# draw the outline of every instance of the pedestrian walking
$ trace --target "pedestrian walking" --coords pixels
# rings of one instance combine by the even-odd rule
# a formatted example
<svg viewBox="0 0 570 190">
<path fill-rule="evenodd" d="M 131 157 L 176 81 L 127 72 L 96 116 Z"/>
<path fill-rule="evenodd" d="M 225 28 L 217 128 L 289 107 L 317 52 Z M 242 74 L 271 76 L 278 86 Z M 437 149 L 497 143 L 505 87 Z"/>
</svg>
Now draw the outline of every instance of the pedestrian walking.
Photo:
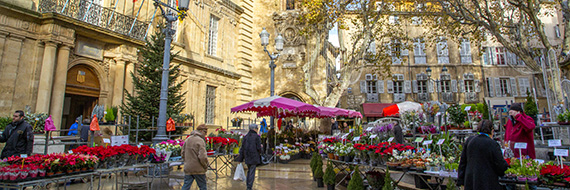
<svg viewBox="0 0 570 190">
<path fill-rule="evenodd" d="M 492 122 L 488 120 L 483 120 L 480 124 L 478 130 L 479 134 L 469 137 L 466 141 L 461 156 L 458 172 L 458 181 L 457 185 L 464 185 L 464 190 L 503 190 L 499 182 L 499 177 L 504 175 L 504 172 L 507 170 L 508 164 L 503 158 L 500 146 L 493 138 L 494 132 L 494 128 Z"/>
<path fill-rule="evenodd" d="M 249 131 L 243 139 L 242 142 L 242 146 L 240 149 L 239 155 L 237 160 L 240 162 L 243 162 L 245 158 L 245 164 L 247 164 L 248 170 L 246 179 L 247 183 L 247 190 L 251 190 L 253 186 L 255 175 L 257 165 L 261 164 L 261 156 L 260 154 L 262 150 L 261 147 L 261 141 L 260 137 L 257 133 L 259 127 L 255 124 L 249 124 Z"/>
<path fill-rule="evenodd" d="M 200 190 L 207 190 L 207 183 L 205 174 L 207 170 L 208 164 L 206 149 L 205 138 L 208 129 L 205 124 L 202 124 L 197 127 L 197 130 L 192 131 L 189 137 L 185 141 L 182 150 L 181 154 L 184 162 L 184 185 L 182 186 L 182 190 L 190 190 L 192 184 L 195 179 Z"/>
<path fill-rule="evenodd" d="M 29 123 L 24 120 L 24 112 L 20 110 L 16 110 L 14 114 L 11 123 L 6 126 L 4 131 L 0 137 L 0 142 L 6 143 L 4 148 L 1 154 L 0 159 L 7 158 L 13 156 L 19 156 L 23 154 L 31 155 L 33 151 L 33 142 L 34 140 L 33 129 Z"/>
</svg>

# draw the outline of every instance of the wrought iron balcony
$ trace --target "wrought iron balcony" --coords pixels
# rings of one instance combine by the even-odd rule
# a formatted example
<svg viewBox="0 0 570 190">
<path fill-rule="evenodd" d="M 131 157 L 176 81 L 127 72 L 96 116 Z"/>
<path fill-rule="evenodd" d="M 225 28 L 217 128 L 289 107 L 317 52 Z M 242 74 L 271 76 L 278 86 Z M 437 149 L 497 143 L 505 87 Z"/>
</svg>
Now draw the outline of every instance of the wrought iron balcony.
<svg viewBox="0 0 570 190">
<path fill-rule="evenodd" d="M 402 93 L 394 93 L 393 95 L 394 101 L 392 102 L 398 103 L 396 102 L 401 102 L 405 101 L 406 97 L 406 94 Z"/>
<path fill-rule="evenodd" d="M 39 4 L 38 11 L 42 13 L 55 13 L 67 16 L 79 21 L 85 22 L 92 25 L 96 26 L 139 40 L 144 40 L 148 27 L 148 22 L 139 21 L 134 17 L 128 16 L 114 11 L 113 9 L 104 7 L 94 3 L 90 0 L 42 0 Z"/>
<path fill-rule="evenodd" d="M 431 101 L 430 100 L 430 94 L 426 93 L 418 93 L 417 96 L 418 101 L 423 102 Z"/>
<path fill-rule="evenodd" d="M 376 93 L 369 93 L 367 94 L 367 98 L 366 102 L 374 102 L 372 103 L 378 102 L 378 94 Z"/>
<path fill-rule="evenodd" d="M 442 101 L 445 102 L 451 103 L 454 102 L 454 96 L 453 92 L 441 92 Z"/>
<path fill-rule="evenodd" d="M 464 93 L 465 97 L 465 102 L 468 103 L 474 103 L 478 102 L 478 97 L 476 92 L 466 92 Z"/>
</svg>

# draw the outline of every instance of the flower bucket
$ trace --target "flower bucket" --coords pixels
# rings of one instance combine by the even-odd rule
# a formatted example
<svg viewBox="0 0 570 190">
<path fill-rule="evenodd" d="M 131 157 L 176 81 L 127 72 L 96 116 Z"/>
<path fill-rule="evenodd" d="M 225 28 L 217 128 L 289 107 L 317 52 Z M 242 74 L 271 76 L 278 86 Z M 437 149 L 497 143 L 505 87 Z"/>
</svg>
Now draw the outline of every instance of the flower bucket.
<svg viewBox="0 0 570 190">
<path fill-rule="evenodd" d="M 233 154 L 239 154 L 239 150 L 240 148 L 239 147 L 235 147 L 233 150 Z"/>
</svg>

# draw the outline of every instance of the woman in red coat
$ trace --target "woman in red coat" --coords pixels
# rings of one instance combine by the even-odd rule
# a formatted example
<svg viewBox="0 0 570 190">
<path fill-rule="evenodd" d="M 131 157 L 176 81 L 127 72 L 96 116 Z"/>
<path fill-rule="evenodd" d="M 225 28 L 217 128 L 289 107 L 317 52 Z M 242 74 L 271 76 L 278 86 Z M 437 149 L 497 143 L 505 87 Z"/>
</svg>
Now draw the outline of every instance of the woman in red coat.
<svg viewBox="0 0 570 190">
<path fill-rule="evenodd" d="M 509 112 L 509 120 L 506 125 L 505 141 L 510 141 L 512 150 L 515 155 L 515 157 L 519 157 L 519 150 L 514 149 L 514 143 L 523 142 L 527 143 L 527 149 L 522 149 L 521 152 L 523 156 L 527 155 L 531 158 L 535 159 L 534 133 L 535 125 L 534 120 L 529 116 L 525 114 L 522 108 L 520 103 L 515 103 L 511 105 Z"/>
</svg>

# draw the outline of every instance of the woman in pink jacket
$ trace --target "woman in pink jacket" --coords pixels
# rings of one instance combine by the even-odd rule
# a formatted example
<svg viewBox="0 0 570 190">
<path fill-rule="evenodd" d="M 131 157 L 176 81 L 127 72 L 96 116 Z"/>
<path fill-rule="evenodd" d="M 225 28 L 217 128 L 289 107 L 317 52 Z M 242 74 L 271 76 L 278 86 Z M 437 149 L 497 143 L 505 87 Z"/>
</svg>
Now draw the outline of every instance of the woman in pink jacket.
<svg viewBox="0 0 570 190">
<path fill-rule="evenodd" d="M 505 141 L 510 141 L 512 150 L 515 155 L 515 157 L 519 157 L 519 150 L 514 149 L 514 143 L 522 142 L 527 143 L 527 148 L 521 150 L 522 155 L 535 159 L 534 133 L 535 125 L 534 120 L 529 116 L 525 114 L 522 108 L 520 103 L 515 103 L 511 105 L 509 112 L 509 120 L 506 125 Z"/>
</svg>

